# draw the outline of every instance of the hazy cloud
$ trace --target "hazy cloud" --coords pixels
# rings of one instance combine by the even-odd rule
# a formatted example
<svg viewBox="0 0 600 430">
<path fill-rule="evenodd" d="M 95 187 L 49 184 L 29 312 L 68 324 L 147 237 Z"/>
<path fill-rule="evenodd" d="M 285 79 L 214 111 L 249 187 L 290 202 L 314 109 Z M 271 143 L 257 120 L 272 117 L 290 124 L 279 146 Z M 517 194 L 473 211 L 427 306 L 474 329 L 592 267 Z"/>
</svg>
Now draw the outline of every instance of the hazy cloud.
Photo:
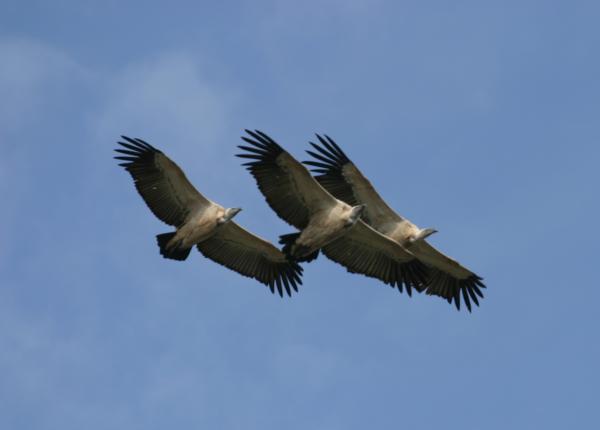
<svg viewBox="0 0 600 430">
<path fill-rule="evenodd" d="M 0 98 L 2 102 L 0 106 L 0 125 L 4 133 L 8 128 L 13 130 L 28 125 L 40 109 L 46 109 L 50 107 L 47 103 L 50 95 L 64 90 L 66 86 L 75 81 L 81 81 L 91 74 L 66 53 L 51 46 L 27 39 L 0 39 L 0 55 L 2 62 L 0 69 Z"/>
<path fill-rule="evenodd" d="M 99 115 L 97 127 L 100 136 L 115 139 L 115 132 L 130 133 L 141 138 L 154 139 L 158 142 L 168 143 L 172 151 L 176 147 L 184 156 L 187 150 L 198 151 L 198 142 L 203 151 L 209 146 L 213 145 L 222 134 L 226 126 L 232 98 L 232 94 L 204 79 L 201 65 L 190 55 L 183 53 L 167 53 L 154 59 L 133 62 L 113 77 L 107 78 L 107 87 L 106 103 Z"/>
<path fill-rule="evenodd" d="M 39 157 L 31 156 L 43 142 L 38 140 L 31 141 L 24 139 L 24 135 L 43 128 L 45 123 L 66 97 L 73 85 L 83 85 L 93 76 L 88 70 L 64 52 L 46 44 L 27 39 L 5 38 L 0 40 L 0 56 L 2 63 L 0 71 L 0 146 L 2 153 L 0 160 L 0 196 L 7 203 L 0 212 L 0 261 L 4 261 L 5 249 L 14 231 L 12 227 L 34 179 L 33 166 Z"/>
</svg>

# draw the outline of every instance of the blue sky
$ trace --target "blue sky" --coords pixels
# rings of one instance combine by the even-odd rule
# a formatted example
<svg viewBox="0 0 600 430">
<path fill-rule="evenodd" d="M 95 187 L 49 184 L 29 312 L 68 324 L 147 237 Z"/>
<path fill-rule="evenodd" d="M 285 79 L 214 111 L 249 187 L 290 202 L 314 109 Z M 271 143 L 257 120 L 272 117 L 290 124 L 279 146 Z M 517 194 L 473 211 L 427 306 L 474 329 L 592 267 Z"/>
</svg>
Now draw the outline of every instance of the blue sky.
<svg viewBox="0 0 600 430">
<path fill-rule="evenodd" d="M 323 429 L 412 428 L 417 429 L 598 428 L 597 402 L 600 383 L 599 290 L 594 267 L 598 249 L 600 113 L 600 5 L 591 1 L 302 1 L 174 2 L 170 3 L 94 1 L 21 2 L 5 0 L 0 6 L 0 194 L 4 203 L 0 212 L 0 427 L 8 429 L 75 429 L 252 428 Z M 459 312 L 439 298 L 401 295 L 375 280 L 350 274 L 324 257 L 305 267 L 304 286 L 295 297 L 284 299 L 195 253 L 184 263 L 163 260 L 153 237 L 170 229 L 152 216 L 135 191 L 130 178 L 111 158 L 119 134 L 144 138 L 176 160 L 203 194 L 224 205 L 244 207 L 237 221 L 271 241 L 292 230 L 272 213 L 234 154 L 243 128 L 262 128 L 301 160 L 314 132 L 329 134 L 344 148 L 395 209 L 419 225 L 439 229 L 432 243 L 486 278 L 486 297 L 473 313 Z"/>
</svg>

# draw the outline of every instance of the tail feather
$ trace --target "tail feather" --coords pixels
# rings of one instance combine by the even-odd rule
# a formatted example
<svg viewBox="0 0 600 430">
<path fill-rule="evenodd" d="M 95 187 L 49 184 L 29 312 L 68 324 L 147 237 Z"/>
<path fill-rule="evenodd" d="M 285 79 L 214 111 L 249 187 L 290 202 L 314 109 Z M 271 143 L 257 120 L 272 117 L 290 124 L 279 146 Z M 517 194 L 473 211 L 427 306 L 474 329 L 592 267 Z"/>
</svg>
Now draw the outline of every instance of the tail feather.
<svg viewBox="0 0 600 430">
<path fill-rule="evenodd" d="M 310 262 L 316 259 L 319 254 L 319 249 L 307 255 L 302 256 L 306 248 L 300 245 L 297 245 L 294 247 L 296 241 L 299 237 L 301 233 L 292 233 L 290 234 L 281 235 L 279 239 L 279 243 L 283 245 L 282 252 L 290 259 L 299 262 Z M 302 257 L 298 257 L 299 254 Z"/>
<path fill-rule="evenodd" d="M 170 241 L 175 235 L 175 232 L 160 234 L 156 236 L 157 242 L 160 249 L 160 254 L 165 258 L 181 261 L 186 260 L 190 253 L 191 248 L 183 248 L 179 247 L 179 244 L 168 249 L 167 250 L 167 245 Z"/>
</svg>

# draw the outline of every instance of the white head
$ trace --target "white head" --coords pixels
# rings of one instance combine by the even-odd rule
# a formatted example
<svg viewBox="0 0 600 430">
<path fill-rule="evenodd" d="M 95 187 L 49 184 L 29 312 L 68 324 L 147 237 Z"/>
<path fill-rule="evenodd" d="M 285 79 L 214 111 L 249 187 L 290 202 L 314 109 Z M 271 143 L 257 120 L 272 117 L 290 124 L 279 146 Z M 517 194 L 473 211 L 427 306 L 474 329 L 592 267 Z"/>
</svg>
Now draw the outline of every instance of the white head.
<svg viewBox="0 0 600 430">
<path fill-rule="evenodd" d="M 427 229 L 422 229 L 418 234 L 410 239 L 411 242 L 415 242 L 418 241 L 423 240 L 433 234 L 439 232 L 433 228 L 425 228 Z"/>
<path fill-rule="evenodd" d="M 223 224 L 229 221 L 243 209 L 239 208 L 229 208 L 227 209 L 226 209 L 223 216 L 218 219 L 218 224 Z"/>
<path fill-rule="evenodd" d="M 348 219 L 346 223 L 347 226 L 351 226 L 355 224 L 360 218 L 366 209 L 366 204 L 361 204 L 356 206 L 352 207 L 349 218 Z"/>
</svg>

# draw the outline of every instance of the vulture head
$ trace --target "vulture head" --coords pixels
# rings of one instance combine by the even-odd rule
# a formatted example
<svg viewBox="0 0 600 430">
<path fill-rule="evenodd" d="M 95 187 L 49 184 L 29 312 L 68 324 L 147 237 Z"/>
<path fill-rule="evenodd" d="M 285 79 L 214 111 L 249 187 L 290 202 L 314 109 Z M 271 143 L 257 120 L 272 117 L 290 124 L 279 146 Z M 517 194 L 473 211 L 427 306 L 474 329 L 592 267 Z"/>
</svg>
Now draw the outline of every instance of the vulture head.
<svg viewBox="0 0 600 430">
<path fill-rule="evenodd" d="M 353 226 L 359 219 L 364 212 L 366 208 L 366 204 L 361 204 L 356 206 L 352 207 L 349 218 L 348 219 L 346 223 L 347 226 Z"/>
<path fill-rule="evenodd" d="M 243 209 L 240 208 L 230 208 L 226 209 L 223 216 L 219 218 L 218 222 L 219 224 L 223 224 L 229 221 Z"/>
<path fill-rule="evenodd" d="M 431 228 L 425 228 L 427 229 L 422 229 L 418 234 L 410 238 L 410 242 L 414 242 L 418 241 L 423 240 L 433 234 L 439 232 L 435 229 Z"/>
</svg>

